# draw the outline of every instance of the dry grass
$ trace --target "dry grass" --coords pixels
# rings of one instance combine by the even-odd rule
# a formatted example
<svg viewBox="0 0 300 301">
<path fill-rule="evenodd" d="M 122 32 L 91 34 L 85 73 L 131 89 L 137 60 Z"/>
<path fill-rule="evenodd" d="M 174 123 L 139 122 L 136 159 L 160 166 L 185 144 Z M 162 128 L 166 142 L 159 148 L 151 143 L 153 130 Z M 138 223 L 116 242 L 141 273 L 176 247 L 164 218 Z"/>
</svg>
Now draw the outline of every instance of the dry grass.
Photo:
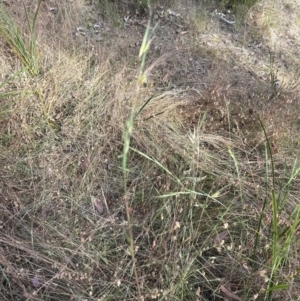
<svg viewBox="0 0 300 301">
<path fill-rule="evenodd" d="M 34 78 L 25 73 L 18 73 L 20 65 L 5 43 L 1 48 L 0 59 L 2 63 L 1 80 L 10 79 L 0 87 L 0 147 L 1 177 L 0 198 L 0 300 L 9 300 L 191 300 L 298 300 L 299 292 L 299 185 L 297 151 L 291 150 L 289 137 L 283 137 L 284 127 L 277 129 L 275 124 L 280 121 L 287 126 L 296 121 L 285 99 L 293 99 L 294 110 L 298 110 L 294 89 L 287 89 L 270 103 L 269 79 L 261 79 L 269 70 L 262 64 L 269 61 L 267 51 L 255 56 L 259 63 L 252 78 L 248 73 L 255 68 L 254 57 L 247 57 L 247 51 L 223 38 L 228 34 L 221 26 L 210 37 L 207 32 L 216 26 L 205 11 L 207 26 L 198 20 L 189 26 L 181 20 L 179 33 L 169 34 L 169 42 L 161 43 L 166 34 L 159 27 L 147 57 L 148 84 L 138 88 L 136 84 L 139 74 L 138 47 L 132 46 L 130 38 L 122 40 L 123 33 L 130 30 L 139 36 L 144 27 L 110 28 L 101 47 L 93 47 L 88 43 L 79 48 L 71 40 L 54 43 L 61 36 L 67 37 L 73 25 L 79 26 L 83 2 L 75 1 L 73 6 L 60 6 L 54 18 L 66 26 L 59 35 L 54 26 L 44 32 L 39 47 L 40 74 Z M 263 132 L 256 117 L 257 112 L 263 119 L 272 147 L 274 166 L 273 171 Z M 132 134 L 125 127 L 134 109 L 139 112 L 132 125 Z M 171 30 L 178 20 L 169 16 L 163 25 Z M 130 150 L 124 153 L 124 137 L 130 138 Z M 281 108 L 286 115 L 274 114 L 281 100 L 285 105 Z M 126 171 L 121 167 L 124 154 L 127 159 Z M 216 51 L 216 44 L 229 43 Z M 193 10 L 193 19 L 202 15 Z M 38 19 L 37 29 L 46 20 Z M 274 194 L 278 214 L 274 214 Z M 48 10 L 42 5 L 41 16 Z M 119 32 L 119 39 L 115 40 L 114 32 Z M 18 9 L 12 3 L 8 10 Z M 294 140 L 300 139 L 293 130 Z M 126 56 L 119 49 L 127 49 Z M 69 14 L 62 14 L 66 7 Z M 124 172 L 127 176 L 124 188 Z"/>
</svg>

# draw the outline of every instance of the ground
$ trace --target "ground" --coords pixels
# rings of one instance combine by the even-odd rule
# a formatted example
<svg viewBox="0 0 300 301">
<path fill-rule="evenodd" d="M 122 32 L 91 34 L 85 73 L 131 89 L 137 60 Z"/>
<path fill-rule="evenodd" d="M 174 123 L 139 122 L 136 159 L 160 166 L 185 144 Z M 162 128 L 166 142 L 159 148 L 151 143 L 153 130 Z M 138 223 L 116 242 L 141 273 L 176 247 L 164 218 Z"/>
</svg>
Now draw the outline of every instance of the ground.
<svg viewBox="0 0 300 301">
<path fill-rule="evenodd" d="M 299 300 L 300 291 L 299 266 L 299 175 L 300 111 L 299 88 L 300 2 L 291 0 L 273 1 L 263 0 L 248 9 L 244 4 L 231 8 L 218 1 L 157 1 L 145 10 L 133 1 L 40 1 L 11 1 L 1 1 L 1 14 L 8 14 L 24 39 L 31 40 L 26 16 L 33 20 L 35 11 L 39 9 L 35 26 L 37 51 L 32 56 L 38 63 L 38 69 L 28 69 L 21 56 L 4 35 L 5 26 L 1 22 L 0 79 L 0 144 L 2 169 L 0 173 L 0 296 L 4 300 Z M 139 55 L 148 28 L 151 43 L 144 59 Z M 214 13 L 216 9 L 236 24 L 228 24 Z"/>
</svg>

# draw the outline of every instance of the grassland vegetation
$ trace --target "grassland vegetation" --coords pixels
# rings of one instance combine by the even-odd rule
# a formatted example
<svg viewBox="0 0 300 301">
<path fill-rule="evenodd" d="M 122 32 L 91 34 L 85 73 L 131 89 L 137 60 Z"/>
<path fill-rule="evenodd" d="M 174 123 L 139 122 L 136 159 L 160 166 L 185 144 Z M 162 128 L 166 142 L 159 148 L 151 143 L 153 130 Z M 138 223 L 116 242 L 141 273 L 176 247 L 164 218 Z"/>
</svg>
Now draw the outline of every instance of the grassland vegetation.
<svg viewBox="0 0 300 301">
<path fill-rule="evenodd" d="M 212 15 L 215 8 L 226 13 L 230 4 L 238 14 L 237 1 L 116 1 L 77 1 L 56 4 L 40 1 L 35 6 L 27 0 L 21 8 L 18 1 L 1 2 L 0 41 L 0 164 L 0 300 L 78 300 L 82 301 L 137 300 L 192 300 L 196 301 L 247 300 L 300 300 L 299 248 L 300 207 L 299 202 L 299 105 L 297 81 L 296 29 L 288 45 L 275 33 L 286 30 L 280 10 L 276 11 L 283 27 L 266 22 L 270 1 L 244 1 L 247 8 L 238 27 L 227 24 Z M 280 54 L 274 46 L 274 41 L 282 46 Z M 294 1 L 290 1 L 285 9 L 290 11 Z M 19 25 L 26 22 L 24 33 Z M 300 18 L 296 12 L 290 18 Z"/>
</svg>

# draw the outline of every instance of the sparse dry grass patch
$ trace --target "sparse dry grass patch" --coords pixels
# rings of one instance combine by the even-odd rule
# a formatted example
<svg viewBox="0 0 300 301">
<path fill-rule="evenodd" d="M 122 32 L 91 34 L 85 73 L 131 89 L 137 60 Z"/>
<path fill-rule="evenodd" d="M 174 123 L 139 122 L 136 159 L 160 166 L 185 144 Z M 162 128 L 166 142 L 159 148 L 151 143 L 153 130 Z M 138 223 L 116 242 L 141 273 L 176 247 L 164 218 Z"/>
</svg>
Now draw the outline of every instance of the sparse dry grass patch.
<svg viewBox="0 0 300 301">
<path fill-rule="evenodd" d="M 53 45 L 38 45 L 42 72 L 36 77 L 18 75 L 17 63 L 11 65 L 16 75 L 0 86 L 0 155 L 1 168 L 0 206 L 0 300 L 7 300 L 171 300 L 297 300 L 300 291 L 298 237 L 300 214 L 298 191 L 299 183 L 299 166 L 296 159 L 273 146 L 274 123 L 268 120 L 273 108 L 267 100 L 269 95 L 264 82 L 250 83 L 249 79 L 253 80 L 244 69 L 245 60 L 230 63 L 233 47 L 226 51 L 226 57 L 210 55 L 214 46 L 193 43 L 183 34 L 177 41 L 180 47 L 159 55 L 151 47 L 144 70 L 148 70 L 149 81 L 147 85 L 135 84 L 142 74 L 130 55 L 121 59 L 117 49 L 104 47 L 87 53 L 79 49 L 74 51 Z M 235 109 L 241 98 L 255 104 L 256 100 L 245 98 L 251 87 L 261 87 L 265 103 L 252 111 L 243 103 L 236 114 Z M 255 117 L 253 111 L 260 114 L 266 127 L 267 138 Z M 7 60 L 8 46 L 1 50 L 0 59 Z M 196 59 L 200 52 L 202 60 Z M 167 49 L 164 44 L 160 51 Z"/>
</svg>

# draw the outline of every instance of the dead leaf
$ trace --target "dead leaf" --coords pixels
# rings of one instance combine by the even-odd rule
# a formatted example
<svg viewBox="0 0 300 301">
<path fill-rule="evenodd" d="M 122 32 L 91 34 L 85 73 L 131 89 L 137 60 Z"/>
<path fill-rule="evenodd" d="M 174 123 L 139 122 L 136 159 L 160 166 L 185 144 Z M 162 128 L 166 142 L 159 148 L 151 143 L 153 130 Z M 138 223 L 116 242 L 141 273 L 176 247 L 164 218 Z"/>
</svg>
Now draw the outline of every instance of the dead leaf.
<svg viewBox="0 0 300 301">
<path fill-rule="evenodd" d="M 91 195 L 91 200 L 93 204 L 99 213 L 100 214 L 104 213 L 103 212 L 103 205 L 100 199 L 96 198 L 92 196 Z"/>
<path fill-rule="evenodd" d="M 229 291 L 223 284 L 220 288 L 223 293 L 228 297 L 234 300 L 241 301 L 243 300 L 230 291 Z"/>
</svg>

